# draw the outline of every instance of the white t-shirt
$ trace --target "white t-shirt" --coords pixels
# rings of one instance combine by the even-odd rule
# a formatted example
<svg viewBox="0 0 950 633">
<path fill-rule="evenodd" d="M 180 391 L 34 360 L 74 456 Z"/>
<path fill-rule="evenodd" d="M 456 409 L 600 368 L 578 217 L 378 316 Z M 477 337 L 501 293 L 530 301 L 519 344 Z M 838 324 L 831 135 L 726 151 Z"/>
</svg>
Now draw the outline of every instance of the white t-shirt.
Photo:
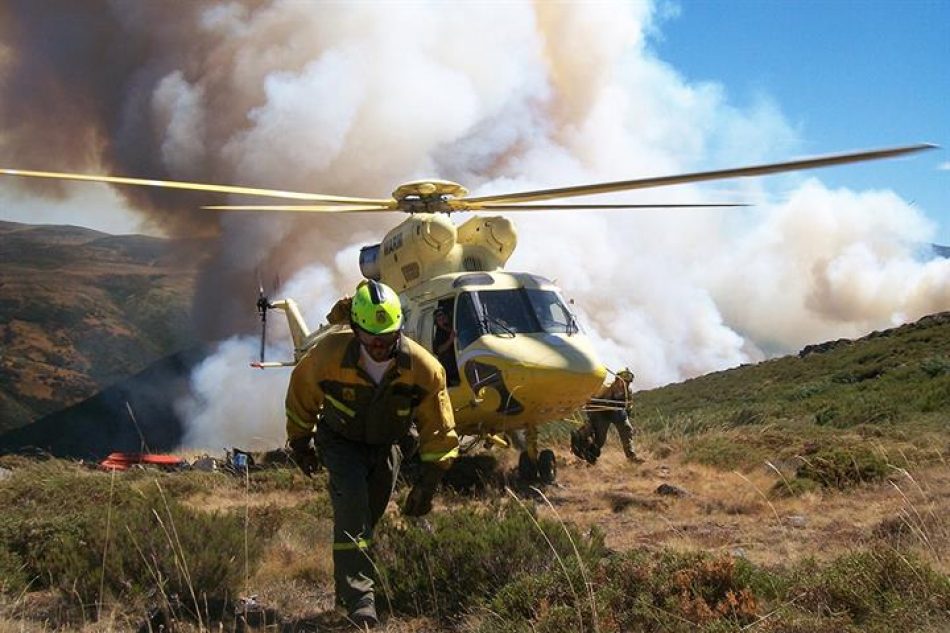
<svg viewBox="0 0 950 633">
<path fill-rule="evenodd" d="M 378 385 L 390 366 L 393 362 L 392 358 L 379 362 L 372 359 L 363 345 L 360 345 L 360 353 L 364 368 L 377 385 Z"/>
</svg>

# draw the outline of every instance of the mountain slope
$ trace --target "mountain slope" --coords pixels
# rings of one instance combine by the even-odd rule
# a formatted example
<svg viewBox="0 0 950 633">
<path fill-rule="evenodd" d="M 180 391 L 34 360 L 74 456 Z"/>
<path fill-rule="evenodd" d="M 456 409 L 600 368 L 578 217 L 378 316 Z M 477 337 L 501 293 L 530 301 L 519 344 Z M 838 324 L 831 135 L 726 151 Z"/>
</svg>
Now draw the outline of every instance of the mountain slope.
<svg viewBox="0 0 950 633">
<path fill-rule="evenodd" d="M 156 359 L 193 344 L 190 309 L 197 268 L 207 248 L 200 240 L 167 240 L 143 236 L 113 236 L 87 229 L 67 226 L 35 226 L 0 221 L 0 431 L 15 428 L 88 397 L 107 386 L 138 371 Z"/>
<path fill-rule="evenodd" d="M 0 454 L 35 448 L 57 457 L 100 460 L 112 452 L 168 451 L 178 447 L 182 439 L 184 425 L 174 408 L 175 402 L 188 393 L 191 369 L 207 355 L 207 350 L 200 345 L 161 359 L 142 371 L 76 404 L 46 416 L 33 423 L 0 434 Z"/>
</svg>

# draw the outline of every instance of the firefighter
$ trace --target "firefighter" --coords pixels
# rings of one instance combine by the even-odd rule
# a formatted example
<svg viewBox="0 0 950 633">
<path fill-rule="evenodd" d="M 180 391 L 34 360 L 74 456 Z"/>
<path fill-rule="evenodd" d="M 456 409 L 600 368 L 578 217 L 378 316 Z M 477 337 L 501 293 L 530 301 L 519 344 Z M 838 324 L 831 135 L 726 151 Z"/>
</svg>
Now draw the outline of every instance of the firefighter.
<svg viewBox="0 0 950 633">
<path fill-rule="evenodd" d="M 630 387 L 635 375 L 629 369 L 625 368 L 616 373 L 616 378 L 610 384 L 603 387 L 588 404 L 588 423 L 571 434 L 572 453 L 594 465 L 599 457 L 611 425 L 616 425 L 624 453 L 628 461 L 635 463 L 642 463 L 642 459 L 636 454 L 633 438 L 633 428 L 629 418 L 629 409 L 632 402 Z"/>
<path fill-rule="evenodd" d="M 286 400 L 288 440 L 296 462 L 308 476 L 318 468 L 317 449 L 328 472 L 334 519 L 333 555 L 336 598 L 356 626 L 377 626 L 373 565 L 369 555 L 374 529 L 391 498 L 403 455 L 399 443 L 412 433 L 417 434 L 422 469 L 401 511 L 408 516 L 423 516 L 431 510 L 432 498 L 445 470 L 458 453 L 458 440 L 443 367 L 430 353 L 402 333 L 402 312 L 398 295 L 389 287 L 373 280 L 360 283 L 350 305 L 350 326 L 325 336 L 299 361 L 292 374 Z"/>
</svg>

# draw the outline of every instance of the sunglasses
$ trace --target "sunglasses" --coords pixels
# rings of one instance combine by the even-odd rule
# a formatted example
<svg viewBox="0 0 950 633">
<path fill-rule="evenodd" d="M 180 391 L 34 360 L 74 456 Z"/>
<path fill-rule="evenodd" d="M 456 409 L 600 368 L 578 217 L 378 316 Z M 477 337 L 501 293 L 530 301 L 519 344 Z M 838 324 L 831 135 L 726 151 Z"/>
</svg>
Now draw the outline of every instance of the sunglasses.
<svg viewBox="0 0 950 633">
<path fill-rule="evenodd" d="M 356 333 L 361 342 L 368 345 L 374 343 L 382 345 L 391 345 L 395 343 L 401 334 L 397 331 L 381 334 L 374 334 L 356 326 Z"/>
</svg>

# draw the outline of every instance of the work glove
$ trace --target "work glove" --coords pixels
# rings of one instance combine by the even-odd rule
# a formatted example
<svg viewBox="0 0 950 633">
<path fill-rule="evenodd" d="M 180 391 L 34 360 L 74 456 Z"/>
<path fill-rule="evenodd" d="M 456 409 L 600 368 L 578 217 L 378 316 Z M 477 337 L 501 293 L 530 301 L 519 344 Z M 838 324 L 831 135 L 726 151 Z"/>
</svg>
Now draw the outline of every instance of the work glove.
<svg viewBox="0 0 950 633">
<path fill-rule="evenodd" d="M 421 468 L 420 477 L 409 493 L 401 512 L 408 517 L 420 517 L 429 513 L 432 508 L 432 500 L 438 486 L 444 474 L 444 470 L 432 463 L 424 463 Z"/>
<path fill-rule="evenodd" d="M 311 477 L 320 467 L 320 462 L 315 448 L 311 442 L 312 436 L 307 436 L 291 440 L 289 443 L 291 449 L 293 461 L 307 477 Z"/>
</svg>

